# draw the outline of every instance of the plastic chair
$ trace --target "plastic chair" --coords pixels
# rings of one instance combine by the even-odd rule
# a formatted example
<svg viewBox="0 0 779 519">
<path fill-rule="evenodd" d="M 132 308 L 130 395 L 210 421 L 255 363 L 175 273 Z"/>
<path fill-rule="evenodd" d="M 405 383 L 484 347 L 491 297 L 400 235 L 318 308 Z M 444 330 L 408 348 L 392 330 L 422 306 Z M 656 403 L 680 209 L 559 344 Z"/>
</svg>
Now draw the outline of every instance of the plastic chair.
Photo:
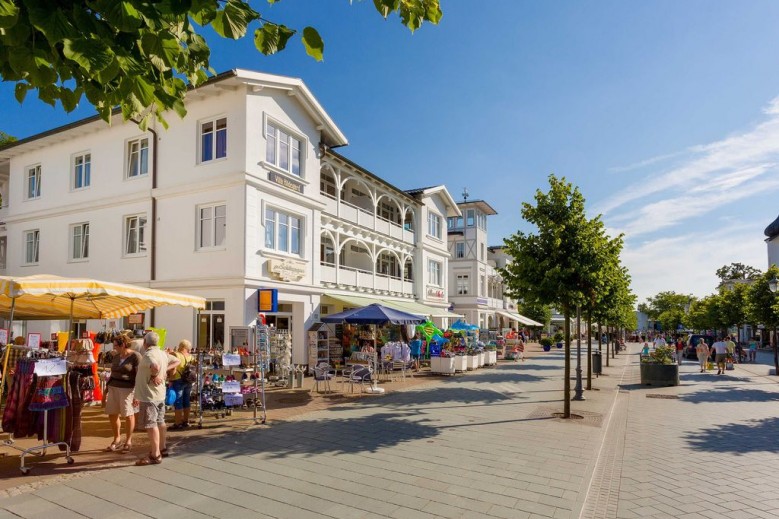
<svg viewBox="0 0 779 519">
<path fill-rule="evenodd" d="M 351 387 L 350 385 L 352 393 L 355 384 L 359 384 L 361 393 L 363 392 L 363 388 L 366 382 L 371 385 L 374 372 L 373 367 L 369 365 L 365 366 L 361 365 L 355 365 L 351 371 L 349 376 Z"/>
<path fill-rule="evenodd" d="M 331 392 L 330 381 L 334 376 L 331 372 L 329 364 L 325 363 L 321 363 L 314 368 L 315 391 L 319 392 L 319 386 L 321 382 L 324 386 L 327 393 Z"/>
</svg>

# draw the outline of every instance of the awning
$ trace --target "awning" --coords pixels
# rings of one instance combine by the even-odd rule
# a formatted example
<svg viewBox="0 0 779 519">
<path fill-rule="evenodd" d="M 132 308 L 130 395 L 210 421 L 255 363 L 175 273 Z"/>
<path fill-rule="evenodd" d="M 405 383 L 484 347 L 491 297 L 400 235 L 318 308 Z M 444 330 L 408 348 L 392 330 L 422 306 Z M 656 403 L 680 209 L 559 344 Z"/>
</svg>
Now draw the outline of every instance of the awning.
<svg viewBox="0 0 779 519">
<path fill-rule="evenodd" d="M 511 312 L 504 310 L 497 310 L 496 308 L 496 313 L 505 317 L 511 320 L 519 322 L 521 324 L 528 326 L 543 326 L 543 324 L 521 315 L 516 313 Z"/>
<path fill-rule="evenodd" d="M 351 307 L 363 307 L 371 304 L 378 303 L 394 309 L 422 316 L 443 317 L 458 318 L 463 316 L 447 311 L 446 309 L 433 307 L 410 301 L 401 301 L 361 296 L 336 294 L 327 293 L 322 295 Z"/>
</svg>

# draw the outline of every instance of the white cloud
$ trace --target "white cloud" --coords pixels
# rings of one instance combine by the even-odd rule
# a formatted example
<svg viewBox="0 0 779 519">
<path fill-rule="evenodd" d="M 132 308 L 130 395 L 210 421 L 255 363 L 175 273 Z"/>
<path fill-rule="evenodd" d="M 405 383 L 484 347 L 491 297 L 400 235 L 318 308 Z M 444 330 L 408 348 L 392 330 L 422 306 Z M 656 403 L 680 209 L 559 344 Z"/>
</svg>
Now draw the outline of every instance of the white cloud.
<svg viewBox="0 0 779 519">
<path fill-rule="evenodd" d="M 626 243 L 622 256 L 623 263 L 629 270 L 632 277 L 632 288 L 639 298 L 639 302 L 662 291 L 672 290 L 678 293 L 688 293 L 701 297 L 714 292 L 718 281 L 715 274 L 716 270 L 722 266 L 738 261 L 765 271 L 767 260 L 767 254 L 762 234 L 763 226 L 754 222 L 747 225 L 735 225 L 705 233 L 699 232 L 647 241 L 634 244 L 631 240 Z"/>
</svg>

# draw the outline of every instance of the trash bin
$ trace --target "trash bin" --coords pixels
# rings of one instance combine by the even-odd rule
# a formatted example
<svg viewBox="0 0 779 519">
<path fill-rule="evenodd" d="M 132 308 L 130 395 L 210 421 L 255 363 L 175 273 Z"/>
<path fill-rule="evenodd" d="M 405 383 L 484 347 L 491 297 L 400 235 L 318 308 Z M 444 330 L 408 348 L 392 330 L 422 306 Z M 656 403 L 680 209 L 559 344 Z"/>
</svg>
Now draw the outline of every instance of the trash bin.
<svg viewBox="0 0 779 519">
<path fill-rule="evenodd" d="M 596 351 L 592 353 L 592 367 L 593 371 L 596 375 L 600 375 L 602 372 L 602 356 L 600 351 Z"/>
</svg>

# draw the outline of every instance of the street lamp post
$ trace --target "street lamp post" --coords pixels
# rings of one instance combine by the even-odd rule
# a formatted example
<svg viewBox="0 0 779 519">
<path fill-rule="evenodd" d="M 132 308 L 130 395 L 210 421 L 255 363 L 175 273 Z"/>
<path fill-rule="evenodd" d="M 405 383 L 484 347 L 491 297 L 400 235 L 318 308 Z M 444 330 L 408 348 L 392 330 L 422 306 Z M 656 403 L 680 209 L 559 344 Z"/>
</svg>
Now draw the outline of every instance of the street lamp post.
<svg viewBox="0 0 779 519">
<path fill-rule="evenodd" d="M 779 375 L 779 345 L 777 345 L 776 327 L 774 327 L 773 347 L 775 370 L 775 375 Z M 779 288 L 779 281 L 775 275 L 768 283 L 769 289 L 772 293 L 776 293 Z"/>
<path fill-rule="evenodd" d="M 577 401 L 585 400 L 583 393 L 582 377 L 581 354 L 581 319 L 580 306 L 577 304 L 577 354 L 576 377 L 575 394 L 572 400 Z"/>
</svg>

